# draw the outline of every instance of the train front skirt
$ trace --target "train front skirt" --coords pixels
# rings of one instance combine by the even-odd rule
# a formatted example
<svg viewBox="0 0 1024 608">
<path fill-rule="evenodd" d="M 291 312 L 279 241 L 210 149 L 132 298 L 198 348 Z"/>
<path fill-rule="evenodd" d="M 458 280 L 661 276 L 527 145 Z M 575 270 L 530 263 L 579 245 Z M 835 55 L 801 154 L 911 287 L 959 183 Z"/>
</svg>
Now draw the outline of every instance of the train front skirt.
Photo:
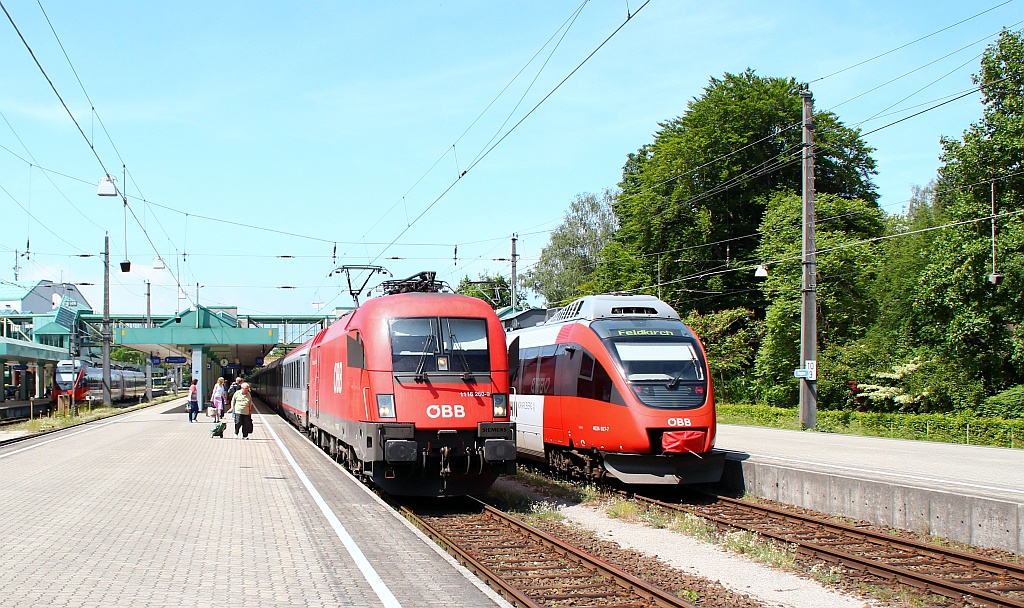
<svg viewBox="0 0 1024 608">
<path fill-rule="evenodd" d="M 722 476 L 725 460 L 726 452 L 718 449 L 699 455 L 694 453 L 684 454 L 658 455 L 603 453 L 603 465 L 608 474 L 628 484 L 649 484 L 668 485 L 710 483 L 718 482 Z"/>
</svg>

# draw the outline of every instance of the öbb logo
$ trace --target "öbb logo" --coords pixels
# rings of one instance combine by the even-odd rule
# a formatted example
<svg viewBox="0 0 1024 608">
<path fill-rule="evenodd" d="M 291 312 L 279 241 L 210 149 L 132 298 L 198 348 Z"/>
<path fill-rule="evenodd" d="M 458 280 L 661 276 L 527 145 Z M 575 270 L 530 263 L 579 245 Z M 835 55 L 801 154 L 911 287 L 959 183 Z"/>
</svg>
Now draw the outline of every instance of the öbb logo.
<svg viewBox="0 0 1024 608">
<path fill-rule="evenodd" d="M 667 422 L 668 426 L 673 427 L 688 427 L 692 426 L 691 420 L 688 418 L 669 418 Z"/>
<path fill-rule="evenodd" d="M 427 407 L 426 412 L 428 417 L 433 419 L 440 418 L 464 418 L 466 414 L 465 409 L 463 405 L 433 404 Z"/>
<path fill-rule="evenodd" d="M 343 375 L 344 367 L 342 362 L 336 362 L 334 365 L 333 389 L 334 393 L 339 394 L 343 393 Z"/>
</svg>

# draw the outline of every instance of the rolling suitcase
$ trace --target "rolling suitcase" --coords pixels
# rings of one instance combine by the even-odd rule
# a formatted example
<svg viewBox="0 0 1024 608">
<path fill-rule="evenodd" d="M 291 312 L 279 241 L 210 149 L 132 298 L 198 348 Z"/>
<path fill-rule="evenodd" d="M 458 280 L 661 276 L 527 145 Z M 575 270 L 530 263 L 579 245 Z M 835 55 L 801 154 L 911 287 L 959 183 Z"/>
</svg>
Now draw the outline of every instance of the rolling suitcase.
<svg viewBox="0 0 1024 608">
<path fill-rule="evenodd" d="M 226 424 L 223 422 L 216 422 L 211 431 L 211 436 L 216 437 L 223 438 L 224 432 L 226 428 Z"/>
</svg>

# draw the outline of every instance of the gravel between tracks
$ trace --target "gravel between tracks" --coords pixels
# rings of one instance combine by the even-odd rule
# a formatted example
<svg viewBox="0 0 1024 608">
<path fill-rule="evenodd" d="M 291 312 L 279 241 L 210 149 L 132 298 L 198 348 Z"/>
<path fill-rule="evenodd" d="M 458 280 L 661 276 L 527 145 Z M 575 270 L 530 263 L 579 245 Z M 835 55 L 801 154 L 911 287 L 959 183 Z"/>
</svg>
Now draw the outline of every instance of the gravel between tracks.
<svg viewBox="0 0 1024 608">
<path fill-rule="evenodd" d="M 732 606 L 782 608 L 864 608 L 886 605 L 828 589 L 815 581 L 757 563 L 745 557 L 666 529 L 658 529 L 609 517 L 593 506 L 559 503 L 559 510 L 565 519 L 561 522 L 546 520 L 536 523 L 542 529 L 582 548 L 670 591 L 680 587 L 695 591 L 700 599 L 697 603 L 702 606 Z M 539 501 L 558 503 L 556 499 L 540 495 L 535 489 L 508 479 L 500 479 L 496 486 L 509 492 L 527 495 Z"/>
<path fill-rule="evenodd" d="M 595 533 L 599 538 L 659 559 L 668 565 L 689 574 L 713 580 L 734 591 L 752 596 L 770 607 L 819 608 L 859 608 L 876 605 L 864 600 L 826 589 L 814 581 L 806 579 L 762 565 L 681 534 L 609 518 L 595 508 L 577 505 L 562 507 L 560 511 L 567 520 Z"/>
</svg>

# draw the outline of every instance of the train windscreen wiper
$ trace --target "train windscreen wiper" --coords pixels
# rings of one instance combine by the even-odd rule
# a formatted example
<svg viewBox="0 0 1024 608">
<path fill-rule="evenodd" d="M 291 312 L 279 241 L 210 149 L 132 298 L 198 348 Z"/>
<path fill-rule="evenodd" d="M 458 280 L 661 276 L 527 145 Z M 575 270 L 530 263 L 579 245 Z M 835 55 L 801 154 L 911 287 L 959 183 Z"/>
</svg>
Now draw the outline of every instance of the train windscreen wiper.
<svg viewBox="0 0 1024 608">
<path fill-rule="evenodd" d="M 450 337 L 453 351 L 457 352 L 462 363 L 465 371 L 462 376 L 462 380 L 472 380 L 474 377 L 464 351 L 461 345 L 458 341 L 454 333 L 455 332 L 450 332 Z"/>
<path fill-rule="evenodd" d="M 435 338 L 432 332 L 427 338 L 423 346 L 423 350 L 420 357 L 416 370 L 414 378 L 415 382 L 423 382 L 426 378 L 424 371 L 428 351 L 432 346 Z"/>
<path fill-rule="evenodd" d="M 667 385 L 667 389 L 673 389 L 680 381 L 683 377 L 686 372 L 686 368 L 685 363 L 681 370 L 675 375 Z M 694 365 L 691 362 L 690 365 Z"/>
</svg>

